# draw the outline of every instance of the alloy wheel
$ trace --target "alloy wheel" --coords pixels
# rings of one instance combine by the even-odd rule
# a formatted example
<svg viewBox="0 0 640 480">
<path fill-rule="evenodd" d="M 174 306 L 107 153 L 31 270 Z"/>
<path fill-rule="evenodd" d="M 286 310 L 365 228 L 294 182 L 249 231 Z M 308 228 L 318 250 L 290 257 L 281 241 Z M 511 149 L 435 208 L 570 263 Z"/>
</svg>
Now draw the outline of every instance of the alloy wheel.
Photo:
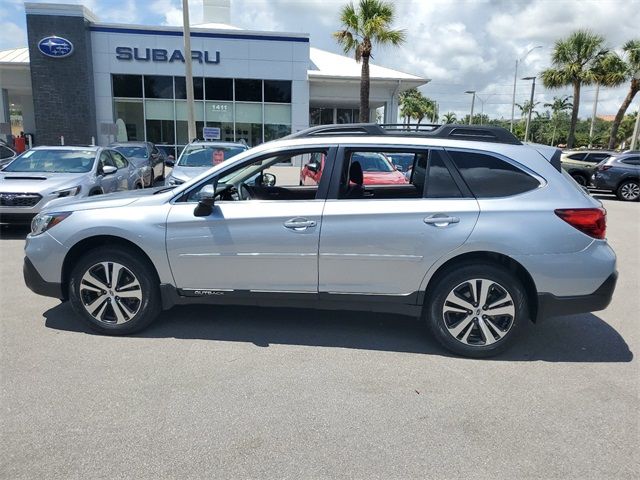
<svg viewBox="0 0 640 480">
<path fill-rule="evenodd" d="M 640 184 L 632 182 L 628 182 L 621 187 L 620 191 L 620 195 L 626 200 L 630 200 L 632 201 L 638 199 L 640 196 Z"/>
<path fill-rule="evenodd" d="M 512 297 L 505 288 L 496 282 L 486 279 L 472 279 L 459 284 L 453 288 L 445 300 L 442 312 L 444 323 L 449 334 L 463 344 L 473 346 L 485 346 L 493 344 L 501 340 L 512 328 L 515 318 L 515 307 Z"/>
<path fill-rule="evenodd" d="M 138 312 L 142 305 L 142 292 L 140 283 L 134 274 L 127 267 L 115 262 L 100 262 L 87 269 L 80 282 L 80 298 L 85 309 L 92 317 L 100 322 L 112 325 L 125 323 L 131 320 Z"/>
</svg>

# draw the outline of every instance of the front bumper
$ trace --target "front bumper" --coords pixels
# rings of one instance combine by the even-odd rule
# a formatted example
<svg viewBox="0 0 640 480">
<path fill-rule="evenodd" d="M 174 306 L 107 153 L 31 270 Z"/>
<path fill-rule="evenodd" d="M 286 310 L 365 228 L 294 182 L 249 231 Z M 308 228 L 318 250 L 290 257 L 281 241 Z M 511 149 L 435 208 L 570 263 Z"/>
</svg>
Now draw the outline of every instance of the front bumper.
<svg viewBox="0 0 640 480">
<path fill-rule="evenodd" d="M 35 293 L 41 295 L 56 298 L 63 300 L 64 297 L 60 283 L 46 282 L 41 276 L 32 263 L 29 258 L 25 257 L 23 267 L 23 275 L 26 286 Z"/>
<path fill-rule="evenodd" d="M 571 296 L 558 296 L 548 293 L 538 293 L 538 310 L 537 319 L 542 320 L 549 317 L 591 312 L 602 310 L 606 308 L 610 304 L 616 284 L 618 273 L 614 272 L 592 293 L 587 295 Z"/>
</svg>

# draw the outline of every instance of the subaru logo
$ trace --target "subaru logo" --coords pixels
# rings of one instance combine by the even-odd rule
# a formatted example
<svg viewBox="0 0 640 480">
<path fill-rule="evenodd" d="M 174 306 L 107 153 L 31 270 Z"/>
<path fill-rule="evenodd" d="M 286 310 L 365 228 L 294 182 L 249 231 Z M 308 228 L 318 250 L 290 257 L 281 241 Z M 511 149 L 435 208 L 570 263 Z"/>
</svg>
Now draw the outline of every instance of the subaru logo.
<svg viewBox="0 0 640 480">
<path fill-rule="evenodd" d="M 42 38 L 38 44 L 38 48 L 41 53 L 47 56 L 52 57 L 60 58 L 69 56 L 73 51 L 73 44 L 69 41 L 63 38 L 55 36 Z"/>
</svg>

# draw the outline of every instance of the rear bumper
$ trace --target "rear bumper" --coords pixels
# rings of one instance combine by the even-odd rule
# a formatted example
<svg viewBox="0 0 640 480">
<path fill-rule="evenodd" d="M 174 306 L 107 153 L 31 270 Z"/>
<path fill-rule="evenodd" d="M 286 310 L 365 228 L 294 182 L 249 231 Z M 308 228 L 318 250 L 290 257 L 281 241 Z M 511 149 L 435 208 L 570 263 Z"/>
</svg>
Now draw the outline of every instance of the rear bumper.
<svg viewBox="0 0 640 480">
<path fill-rule="evenodd" d="M 64 299 L 64 297 L 60 283 L 54 283 L 45 281 L 28 258 L 24 257 L 23 274 L 26 286 L 35 293 L 41 295 L 60 299 Z"/>
<path fill-rule="evenodd" d="M 549 317 L 582 313 L 597 311 L 605 309 L 610 303 L 615 289 L 618 273 L 614 272 L 606 279 L 598 289 L 591 294 L 587 295 L 573 296 L 558 296 L 548 293 L 538 293 L 538 313 L 537 317 L 538 321 L 543 320 Z"/>
</svg>

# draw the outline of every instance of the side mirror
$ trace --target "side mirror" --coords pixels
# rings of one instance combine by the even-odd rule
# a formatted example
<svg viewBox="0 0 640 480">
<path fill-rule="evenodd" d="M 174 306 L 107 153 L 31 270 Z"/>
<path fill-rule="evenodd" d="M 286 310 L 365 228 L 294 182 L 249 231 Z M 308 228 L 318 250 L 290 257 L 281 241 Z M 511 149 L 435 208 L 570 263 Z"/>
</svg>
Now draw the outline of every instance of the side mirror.
<svg viewBox="0 0 640 480">
<path fill-rule="evenodd" d="M 199 201 L 194 211 L 194 216 L 199 217 L 204 217 L 208 216 L 213 212 L 213 208 L 215 196 L 215 190 L 213 185 L 207 184 L 196 194 L 195 199 Z"/>
<path fill-rule="evenodd" d="M 306 165 L 308 170 L 313 171 L 311 172 L 317 173 L 320 169 L 320 164 L 317 162 L 311 162 Z"/>
<path fill-rule="evenodd" d="M 103 175 L 107 175 L 114 174 L 117 170 L 116 166 L 106 165 L 102 167 L 102 173 Z"/>
<path fill-rule="evenodd" d="M 270 173 L 263 173 L 262 176 L 262 185 L 264 186 L 271 187 L 276 185 L 276 177 L 274 174 Z"/>
<path fill-rule="evenodd" d="M 174 167 L 175 163 L 175 160 L 172 158 L 170 157 L 165 160 L 165 165 L 169 167 Z"/>
</svg>

